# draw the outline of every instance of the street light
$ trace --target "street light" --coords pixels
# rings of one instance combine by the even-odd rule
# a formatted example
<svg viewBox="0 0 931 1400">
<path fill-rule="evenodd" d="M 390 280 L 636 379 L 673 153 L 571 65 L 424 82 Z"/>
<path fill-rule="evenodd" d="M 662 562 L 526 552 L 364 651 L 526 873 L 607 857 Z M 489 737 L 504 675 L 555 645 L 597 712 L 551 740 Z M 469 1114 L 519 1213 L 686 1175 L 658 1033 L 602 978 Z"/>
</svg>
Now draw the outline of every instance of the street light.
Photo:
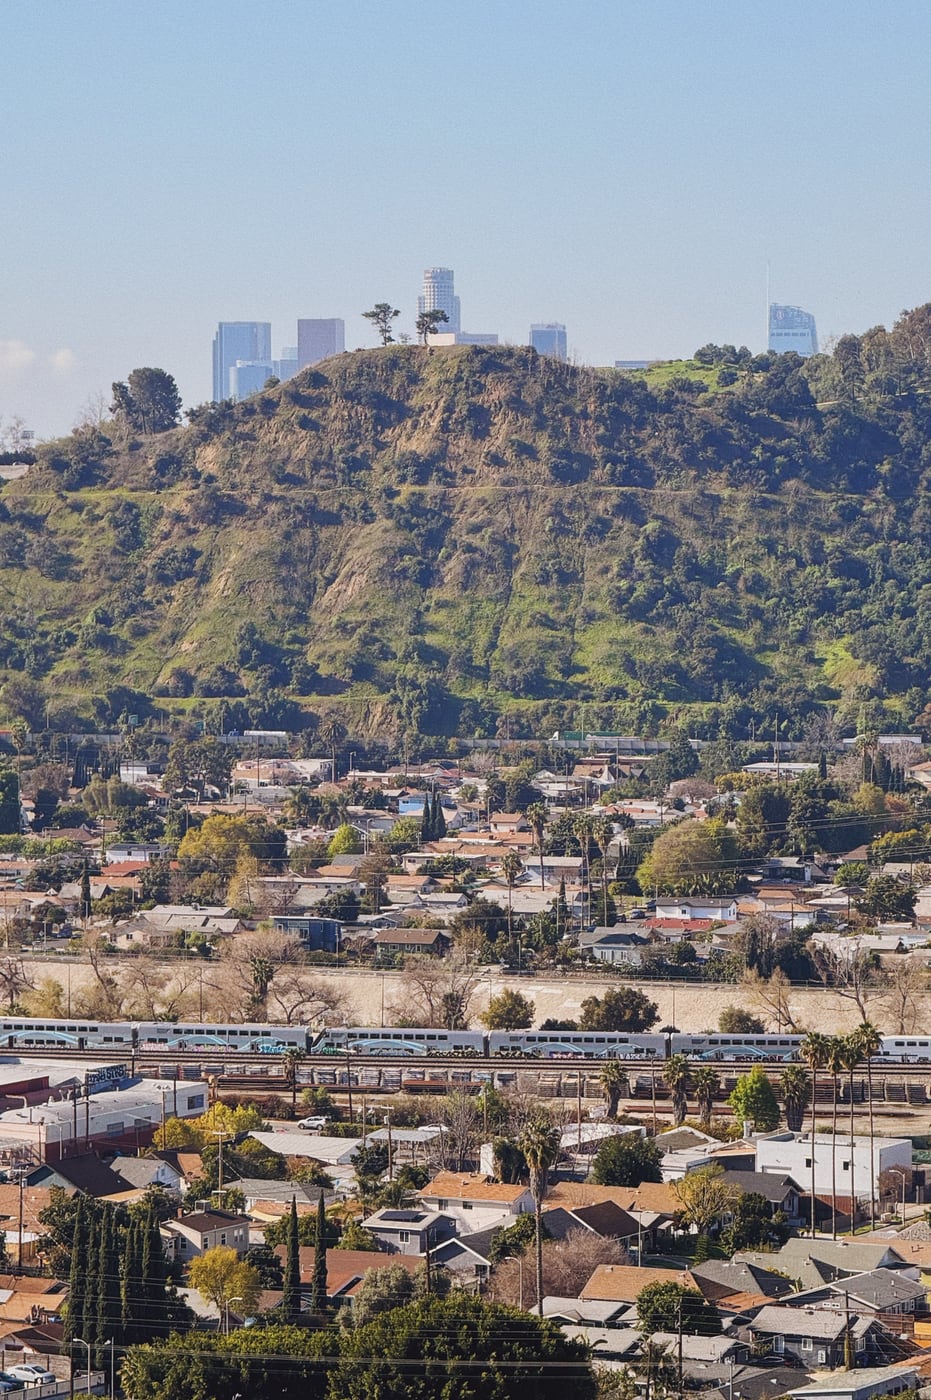
<svg viewBox="0 0 931 1400">
<path fill-rule="evenodd" d="M 905 1214 L 906 1192 L 907 1175 L 904 1169 L 893 1167 L 889 1168 L 890 1173 L 901 1177 L 902 1185 L 902 1204 L 901 1208 L 902 1214 L 902 1224 L 905 1225 Z"/>
<path fill-rule="evenodd" d="M 81 1338 L 77 1337 L 72 1339 L 85 1347 L 87 1351 L 87 1363 L 86 1394 L 91 1395 L 91 1344 Z M 72 1362 L 72 1373 L 73 1371 L 73 1360 Z"/>
<path fill-rule="evenodd" d="M 232 1303 L 244 1301 L 243 1297 L 236 1295 L 231 1298 L 227 1299 L 225 1303 L 225 1335 L 229 1336 L 229 1319 L 230 1307 Z"/>
<path fill-rule="evenodd" d="M 115 1394 L 115 1339 L 111 1339 L 103 1344 L 110 1348 L 110 1377 L 109 1400 L 114 1400 Z"/>
</svg>

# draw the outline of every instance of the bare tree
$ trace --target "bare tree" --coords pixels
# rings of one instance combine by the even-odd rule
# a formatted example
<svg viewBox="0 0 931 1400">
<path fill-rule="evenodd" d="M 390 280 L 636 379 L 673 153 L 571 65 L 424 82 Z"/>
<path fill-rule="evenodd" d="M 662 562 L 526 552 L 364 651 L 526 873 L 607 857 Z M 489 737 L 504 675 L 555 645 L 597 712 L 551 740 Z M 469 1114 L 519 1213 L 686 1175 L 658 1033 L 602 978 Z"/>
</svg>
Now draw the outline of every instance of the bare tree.
<svg viewBox="0 0 931 1400">
<path fill-rule="evenodd" d="M 404 960 L 403 999 L 389 1008 L 391 1018 L 395 1024 L 452 1029 L 462 1028 L 468 1024 L 471 1003 L 483 969 L 454 952 L 442 960 L 414 955 Z"/>
<path fill-rule="evenodd" d="M 0 958 L 0 995 L 7 1000 L 10 1011 L 14 1009 L 15 1004 L 22 992 L 32 988 L 35 985 L 27 973 L 23 957 L 16 955 L 8 954 Z"/>
<path fill-rule="evenodd" d="M 269 988 L 267 1003 L 270 1018 L 288 1025 L 299 1023 L 313 1025 L 345 1025 L 353 1023 L 354 1015 L 350 1001 L 343 989 L 318 978 L 312 978 L 303 969 L 285 966 L 279 970 Z"/>
<path fill-rule="evenodd" d="M 623 1264 L 628 1262 L 628 1255 L 619 1240 L 582 1229 L 569 1231 L 562 1240 L 544 1240 L 542 1248 L 544 1296 L 577 1297 L 596 1267 L 602 1264 Z M 537 1302 L 531 1244 L 523 1254 L 503 1259 L 493 1272 L 488 1293 L 495 1301 L 531 1309 Z"/>
<path fill-rule="evenodd" d="M 458 1091 L 448 1095 L 439 1106 L 436 1118 L 445 1131 L 436 1141 L 439 1163 L 447 1170 L 463 1171 L 467 1163 L 474 1156 L 481 1137 L 481 1116 L 474 1098 L 464 1092 Z"/>
<path fill-rule="evenodd" d="M 929 990 L 929 977 L 927 969 L 910 955 L 899 955 L 885 970 L 885 989 L 881 1002 L 884 1012 L 896 1034 L 903 1035 L 913 1034 L 923 1009 L 924 998 Z"/>
<path fill-rule="evenodd" d="M 853 1001 L 863 1021 L 869 1020 L 868 1004 L 871 997 L 876 997 L 880 984 L 880 977 L 873 957 L 863 952 L 856 941 L 852 939 L 849 947 L 829 947 L 823 944 L 812 943 L 813 958 L 820 976 L 826 987 L 834 991 L 840 999 Z"/>
<path fill-rule="evenodd" d="M 770 1022 L 775 1024 L 777 1031 L 788 1030 L 795 1033 L 798 1029 L 798 1023 L 789 1003 L 791 984 L 782 969 L 777 969 L 768 979 L 762 977 L 757 973 L 747 973 L 741 984 L 746 997 L 762 1011 Z"/>
</svg>

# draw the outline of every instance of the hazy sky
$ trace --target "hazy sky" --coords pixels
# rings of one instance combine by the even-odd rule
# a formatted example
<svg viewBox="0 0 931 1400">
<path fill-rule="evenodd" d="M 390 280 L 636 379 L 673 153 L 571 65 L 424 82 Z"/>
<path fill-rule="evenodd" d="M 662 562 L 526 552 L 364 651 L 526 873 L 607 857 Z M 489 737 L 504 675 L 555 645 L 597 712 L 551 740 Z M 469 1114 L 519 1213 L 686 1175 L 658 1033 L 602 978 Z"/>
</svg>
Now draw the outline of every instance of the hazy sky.
<svg viewBox="0 0 931 1400">
<path fill-rule="evenodd" d="M 0 17 L 3 213 L 0 265 L 0 418 L 20 413 L 41 436 L 69 429 L 89 397 L 141 364 L 174 372 L 187 405 L 211 396 L 211 339 L 218 320 L 270 319 L 275 353 L 294 340 L 297 316 L 344 316 L 349 347 L 373 342 L 360 312 L 379 300 L 393 300 L 411 330 L 423 266 L 453 266 L 466 327 L 524 343 L 531 320 L 565 321 L 571 354 L 586 363 L 687 354 L 708 340 L 763 347 L 766 264 L 774 297 L 815 311 L 821 337 L 892 321 L 901 310 L 931 299 L 928 251 L 931 4 L 924 0 L 648 0 L 107 0 L 1 0 Z"/>
</svg>

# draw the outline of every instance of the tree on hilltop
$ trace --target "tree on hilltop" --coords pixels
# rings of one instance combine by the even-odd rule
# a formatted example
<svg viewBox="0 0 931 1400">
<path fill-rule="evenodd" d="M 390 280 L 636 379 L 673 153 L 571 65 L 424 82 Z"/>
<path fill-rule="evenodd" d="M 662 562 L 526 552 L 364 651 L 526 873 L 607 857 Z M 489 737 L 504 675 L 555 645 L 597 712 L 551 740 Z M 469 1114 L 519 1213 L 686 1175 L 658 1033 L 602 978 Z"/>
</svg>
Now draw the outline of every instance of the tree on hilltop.
<svg viewBox="0 0 931 1400">
<path fill-rule="evenodd" d="M 423 346 L 427 347 L 428 335 L 436 333 L 440 324 L 448 322 L 449 318 L 446 312 L 440 309 L 421 312 L 418 316 L 415 323 L 417 335 L 421 338 Z"/>
<path fill-rule="evenodd" d="M 112 385 L 113 399 L 111 410 L 127 430 L 149 434 L 165 432 L 178 424 L 181 407 L 181 398 L 174 378 L 163 369 L 144 367 L 133 370 L 126 382 L 117 382 Z"/>
<path fill-rule="evenodd" d="M 362 313 L 364 319 L 371 321 L 381 338 L 382 346 L 395 342 L 391 333 L 393 320 L 400 315 L 400 311 L 391 307 L 390 303 L 386 302 L 376 303 L 372 310 Z"/>
</svg>

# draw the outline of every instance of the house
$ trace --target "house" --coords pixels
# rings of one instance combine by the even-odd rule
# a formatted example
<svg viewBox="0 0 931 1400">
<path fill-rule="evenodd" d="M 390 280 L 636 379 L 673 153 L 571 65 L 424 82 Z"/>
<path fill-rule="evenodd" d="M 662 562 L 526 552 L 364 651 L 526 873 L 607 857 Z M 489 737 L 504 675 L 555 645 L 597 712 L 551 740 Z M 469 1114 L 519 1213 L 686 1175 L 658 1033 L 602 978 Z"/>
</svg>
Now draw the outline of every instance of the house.
<svg viewBox="0 0 931 1400">
<path fill-rule="evenodd" d="M 888 1366 L 849 1370 L 844 1370 L 833 1375 L 788 1391 L 791 1400 L 873 1400 L 877 1397 L 897 1394 L 903 1390 L 918 1390 L 921 1385 L 917 1369 L 900 1363 Z"/>
<path fill-rule="evenodd" d="M 421 1200 L 426 1208 L 453 1216 L 461 1233 L 469 1233 L 496 1225 L 510 1224 L 518 1215 L 534 1211 L 534 1200 L 528 1186 L 499 1183 L 480 1173 L 464 1174 L 442 1171 L 421 1191 Z"/>
<path fill-rule="evenodd" d="M 892 1331 L 910 1331 L 916 1314 L 926 1316 L 929 1310 L 926 1285 L 907 1276 L 902 1270 L 876 1269 L 841 1279 L 783 1299 L 784 1304 L 794 1306 L 813 1306 L 856 1311 L 859 1315 L 880 1317 Z"/>
<path fill-rule="evenodd" d="M 437 1243 L 453 1236 L 456 1230 L 452 1218 L 440 1212 L 415 1209 L 385 1208 L 377 1211 L 362 1222 L 364 1228 L 370 1232 L 390 1254 L 424 1255 Z"/>
<path fill-rule="evenodd" d="M 411 1255 L 378 1253 L 367 1251 L 328 1249 L 326 1253 L 327 1275 L 327 1294 L 330 1299 L 351 1299 L 370 1270 L 400 1266 L 412 1273 L 424 1267 L 423 1259 Z M 302 1284 L 311 1282 L 314 1262 L 314 1249 L 301 1247 L 300 1252 L 300 1271 Z M 279 1247 L 279 1256 L 283 1251 L 283 1247 Z"/>
<path fill-rule="evenodd" d="M 64 1189 L 69 1195 L 80 1194 L 100 1199 L 127 1190 L 127 1182 L 95 1154 L 86 1153 L 51 1164 L 45 1164 L 34 1169 L 25 1178 L 29 1186 Z"/>
<path fill-rule="evenodd" d="M 876 1242 L 864 1240 L 814 1238 L 793 1238 L 773 1252 L 742 1250 L 737 1252 L 734 1258 L 764 1269 L 776 1271 L 795 1281 L 800 1288 L 818 1287 L 823 1284 L 877 1269 L 903 1269 L 904 1263 L 901 1253 L 888 1241 Z"/>
<path fill-rule="evenodd" d="M 570 1210 L 607 1201 L 634 1215 L 645 1212 L 671 1218 L 681 1211 L 681 1203 L 672 1186 L 666 1183 L 642 1183 L 636 1187 L 612 1187 L 569 1181 L 556 1181 L 551 1186 L 546 1197 L 549 1205 L 559 1204 Z"/>
<path fill-rule="evenodd" d="M 910 1170 L 912 1163 L 912 1145 L 910 1139 L 854 1136 L 852 1160 L 850 1138 L 845 1135 L 834 1140 L 829 1133 L 815 1133 L 814 1141 L 815 1195 L 826 1195 L 832 1190 L 832 1160 L 836 1158 L 837 1194 L 849 1205 L 851 1194 L 866 1199 L 883 1172 L 893 1168 Z M 810 1189 L 812 1170 L 812 1136 L 810 1132 L 796 1133 L 781 1131 L 755 1137 L 757 1171 L 788 1176 Z"/>
<path fill-rule="evenodd" d="M 732 1170 L 725 1168 L 724 1179 L 726 1184 L 737 1189 L 743 1194 L 761 1195 L 767 1202 L 772 1213 L 783 1212 L 789 1221 L 795 1223 L 800 1221 L 800 1186 L 789 1176 L 780 1176 L 774 1172 Z"/>
<path fill-rule="evenodd" d="M 219 1245 L 231 1247 L 241 1256 L 250 1248 L 248 1222 L 244 1216 L 234 1215 L 225 1211 L 211 1210 L 195 1212 L 164 1221 L 163 1230 L 177 1237 L 177 1252 L 180 1259 L 188 1262 Z"/>
<path fill-rule="evenodd" d="M 250 1178 L 236 1178 L 226 1184 L 241 1192 L 244 1198 L 246 1210 L 251 1212 L 258 1203 L 270 1206 L 278 1205 L 288 1209 L 293 1198 L 299 1213 L 312 1209 L 316 1211 L 320 1195 L 329 1201 L 333 1193 L 319 1186 L 295 1182 Z M 280 1212 L 272 1212 L 276 1218 Z"/>
<path fill-rule="evenodd" d="M 657 897 L 655 904 L 655 912 L 658 919 L 710 920 L 724 922 L 733 922 L 737 917 L 737 901 L 735 897 L 724 898 L 668 896 L 662 895 Z"/>
<path fill-rule="evenodd" d="M 316 917 L 306 914 L 274 914 L 272 922 L 273 929 L 299 939 L 303 947 L 309 951 L 338 952 L 341 929 L 341 923 L 335 919 Z"/>
<path fill-rule="evenodd" d="M 412 955 L 442 956 L 449 950 L 450 944 L 449 936 L 439 929 L 384 929 L 372 935 L 371 942 L 377 955 L 385 956 Z"/>
<path fill-rule="evenodd" d="M 628 1310 L 628 1304 L 609 1300 L 584 1300 L 577 1297 L 545 1296 L 543 1302 L 543 1316 L 557 1322 L 583 1326 L 611 1328 L 620 1315 Z M 634 1335 L 642 1339 L 642 1333 L 634 1330 Z"/>
<path fill-rule="evenodd" d="M 771 1353 L 803 1366 L 833 1369 L 844 1365 L 845 1353 L 848 1343 L 848 1319 L 844 1312 L 818 1308 L 795 1308 L 783 1305 L 770 1305 L 763 1308 L 748 1325 L 748 1332 L 755 1346 L 768 1348 Z M 849 1323 L 849 1342 L 856 1364 L 866 1364 L 877 1352 L 879 1326 L 874 1319 L 851 1316 Z"/>
<path fill-rule="evenodd" d="M 489 825 L 492 832 L 498 834 L 510 834 L 518 832 L 530 832 L 530 825 L 524 813 L 507 813 L 495 812 L 490 815 Z"/>
<path fill-rule="evenodd" d="M 574 1232 L 585 1231 L 617 1239 L 629 1245 L 636 1245 L 639 1236 L 645 1239 L 650 1235 L 632 1217 L 608 1201 L 597 1205 L 570 1210 L 559 1207 L 544 1210 L 542 1217 L 546 1236 L 551 1239 L 563 1239 Z M 480 1231 L 459 1235 L 440 1244 L 431 1253 L 431 1259 L 447 1268 L 459 1279 L 486 1279 L 490 1272 L 494 1241 L 506 1226 L 506 1222 Z"/>
<path fill-rule="evenodd" d="M 588 954 L 600 961 L 608 963 L 616 963 L 640 967 L 650 943 L 649 939 L 622 927 L 582 930 L 579 941 L 579 951 L 583 954 Z"/>
<path fill-rule="evenodd" d="M 698 1363 L 703 1366 L 713 1366 L 741 1364 L 749 1360 L 750 1348 L 747 1342 L 730 1333 L 716 1336 L 700 1336 L 684 1335 L 681 1339 L 681 1355 L 684 1362 Z M 678 1355 L 680 1340 L 677 1333 L 667 1332 L 653 1332 L 652 1337 L 653 1343 L 673 1355 Z"/>
<path fill-rule="evenodd" d="M 793 1285 L 791 1281 L 772 1271 L 743 1260 L 731 1259 L 711 1259 L 692 1266 L 690 1270 L 694 1282 L 707 1300 L 713 1303 L 723 1302 L 738 1295 L 777 1299 L 793 1292 Z"/>
<path fill-rule="evenodd" d="M 691 1278 L 689 1272 L 675 1269 L 645 1267 L 617 1264 L 598 1265 L 580 1292 L 580 1297 L 585 1300 L 610 1300 L 634 1305 L 642 1289 L 656 1283 L 674 1283 L 691 1286 Z"/>
</svg>

